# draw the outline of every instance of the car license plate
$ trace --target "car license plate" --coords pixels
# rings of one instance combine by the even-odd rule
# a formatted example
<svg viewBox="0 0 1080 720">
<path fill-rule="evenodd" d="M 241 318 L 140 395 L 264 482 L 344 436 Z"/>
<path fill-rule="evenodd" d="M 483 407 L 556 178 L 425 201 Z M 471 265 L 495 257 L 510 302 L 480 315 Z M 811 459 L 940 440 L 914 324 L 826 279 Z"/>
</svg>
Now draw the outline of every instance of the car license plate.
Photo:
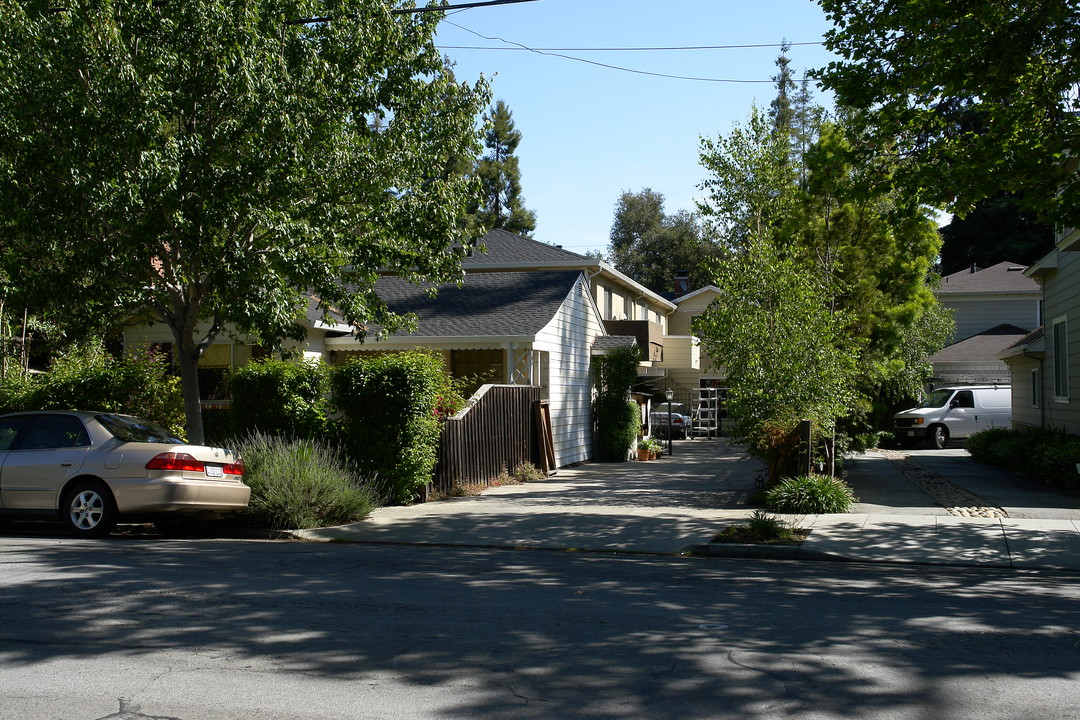
<svg viewBox="0 0 1080 720">
<path fill-rule="evenodd" d="M 223 477 L 223 466 L 219 465 L 209 464 L 205 464 L 205 472 L 208 477 Z"/>
</svg>

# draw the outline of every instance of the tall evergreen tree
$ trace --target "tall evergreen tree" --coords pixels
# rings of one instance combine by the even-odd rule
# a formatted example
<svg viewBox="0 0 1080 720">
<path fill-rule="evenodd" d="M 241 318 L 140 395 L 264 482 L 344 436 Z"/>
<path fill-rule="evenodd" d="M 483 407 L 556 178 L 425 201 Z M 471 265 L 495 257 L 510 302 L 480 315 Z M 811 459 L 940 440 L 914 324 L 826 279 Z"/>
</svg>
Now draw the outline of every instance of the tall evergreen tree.
<svg viewBox="0 0 1080 720">
<path fill-rule="evenodd" d="M 536 228 L 536 217 L 534 212 L 524 207 L 518 158 L 514 154 L 522 138 L 521 132 L 515 128 L 511 111 L 503 100 L 498 100 L 486 118 L 488 126 L 485 136 L 485 145 L 489 152 L 477 162 L 476 172 L 483 189 L 483 203 L 477 209 L 476 215 L 478 224 L 485 229 L 499 228 L 528 237 Z"/>
</svg>

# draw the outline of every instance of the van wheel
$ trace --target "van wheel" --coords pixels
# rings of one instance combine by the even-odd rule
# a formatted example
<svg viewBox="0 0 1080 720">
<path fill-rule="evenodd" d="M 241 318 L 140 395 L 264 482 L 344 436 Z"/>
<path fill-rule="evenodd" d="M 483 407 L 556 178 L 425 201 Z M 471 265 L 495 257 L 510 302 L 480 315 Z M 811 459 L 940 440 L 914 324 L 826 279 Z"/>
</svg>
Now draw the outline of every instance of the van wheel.
<svg viewBox="0 0 1080 720">
<path fill-rule="evenodd" d="M 931 429 L 930 442 L 932 448 L 939 449 L 945 449 L 949 437 L 947 429 L 941 425 L 936 425 Z"/>
</svg>

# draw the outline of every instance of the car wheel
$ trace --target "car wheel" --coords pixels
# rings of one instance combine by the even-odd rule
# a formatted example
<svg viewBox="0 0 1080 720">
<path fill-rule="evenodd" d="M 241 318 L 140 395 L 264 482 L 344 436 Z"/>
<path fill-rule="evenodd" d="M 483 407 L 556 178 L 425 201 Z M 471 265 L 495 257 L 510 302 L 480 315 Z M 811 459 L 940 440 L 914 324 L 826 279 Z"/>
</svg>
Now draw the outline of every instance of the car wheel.
<svg viewBox="0 0 1080 720">
<path fill-rule="evenodd" d="M 83 481 L 74 485 L 67 493 L 62 508 L 64 522 L 74 534 L 81 537 L 97 538 L 107 536 L 116 525 L 118 515 L 114 499 L 108 488 L 102 483 L 95 481 Z"/>
<path fill-rule="evenodd" d="M 930 442 L 932 448 L 939 449 L 945 449 L 949 437 L 947 429 L 941 425 L 937 425 L 931 429 Z"/>
</svg>

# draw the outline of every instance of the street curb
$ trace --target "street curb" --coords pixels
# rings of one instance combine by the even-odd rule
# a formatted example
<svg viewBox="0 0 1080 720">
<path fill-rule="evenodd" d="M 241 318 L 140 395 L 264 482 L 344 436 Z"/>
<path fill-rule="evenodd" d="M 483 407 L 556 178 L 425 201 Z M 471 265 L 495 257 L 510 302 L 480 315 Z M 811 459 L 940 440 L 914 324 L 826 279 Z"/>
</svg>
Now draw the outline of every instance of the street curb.
<svg viewBox="0 0 1080 720">
<path fill-rule="evenodd" d="M 837 555 L 796 545 L 778 545 L 723 543 L 711 543 L 707 545 L 697 546 L 697 550 L 708 557 L 743 559 L 752 559 L 814 561 L 853 562 L 852 559 Z"/>
</svg>

